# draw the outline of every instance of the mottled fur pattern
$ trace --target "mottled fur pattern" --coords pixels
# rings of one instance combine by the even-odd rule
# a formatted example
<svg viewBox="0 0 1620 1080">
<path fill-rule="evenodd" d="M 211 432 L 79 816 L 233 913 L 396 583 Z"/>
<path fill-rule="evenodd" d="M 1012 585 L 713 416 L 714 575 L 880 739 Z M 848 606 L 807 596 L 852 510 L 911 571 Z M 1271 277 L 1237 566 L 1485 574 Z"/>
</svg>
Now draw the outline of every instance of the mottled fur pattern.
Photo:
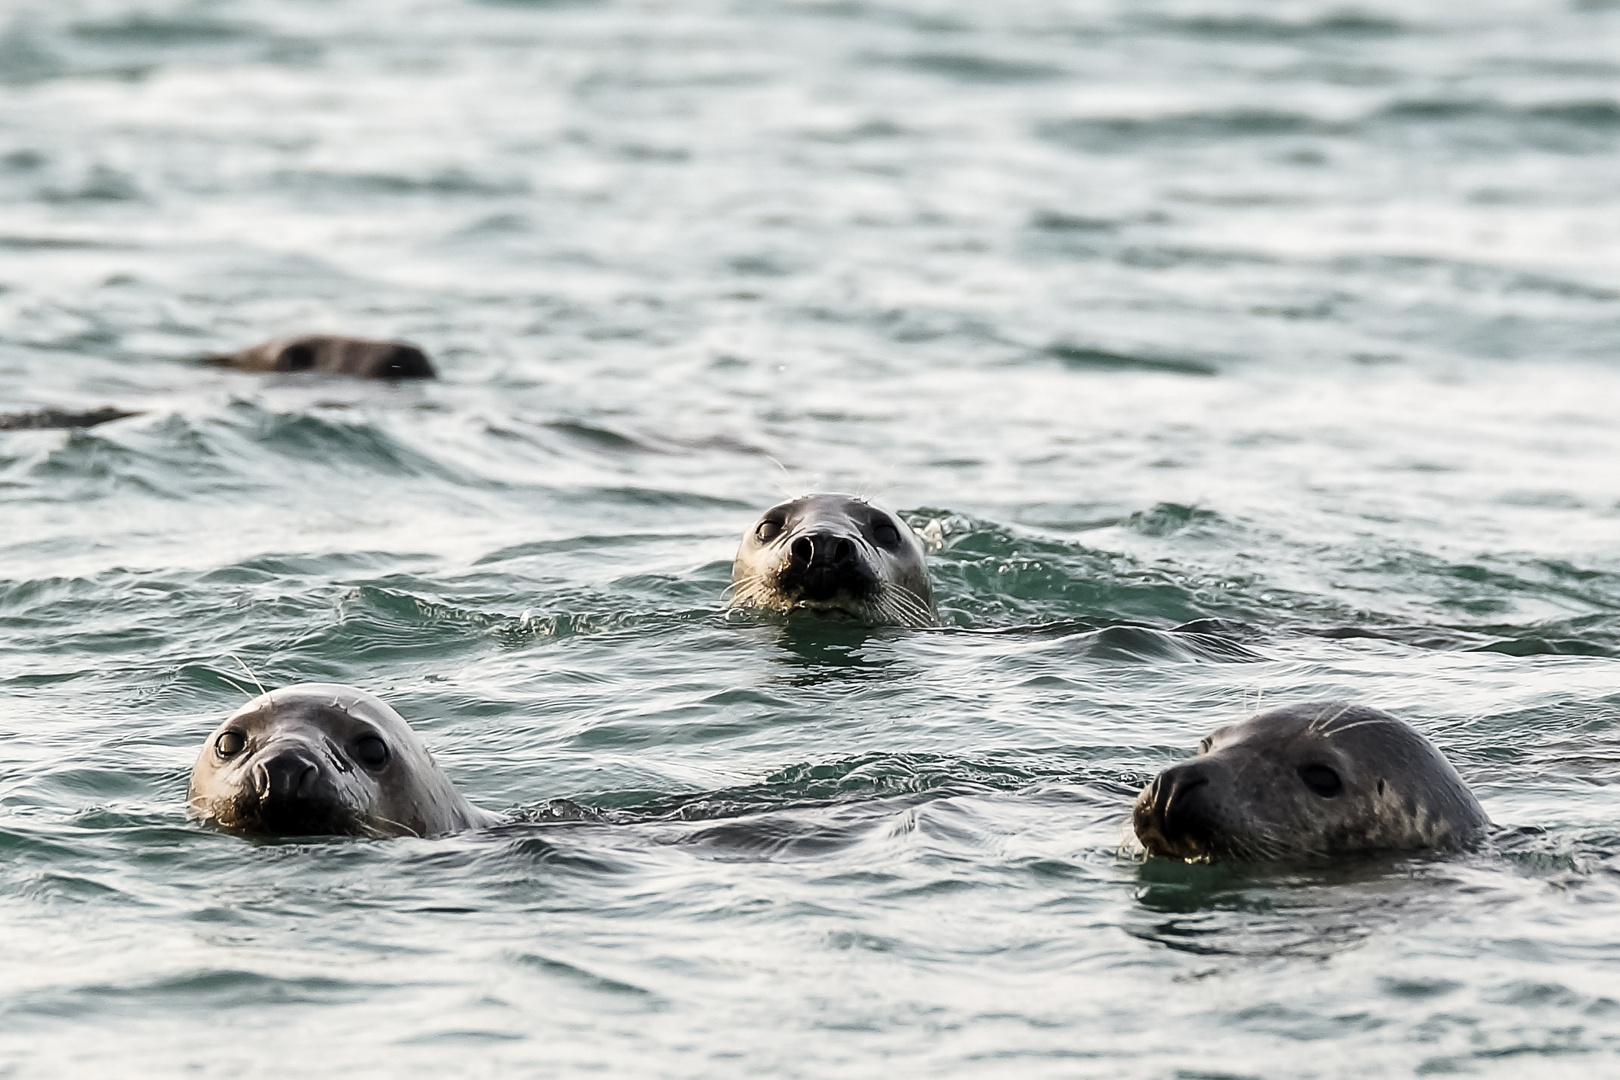
<svg viewBox="0 0 1620 1080">
<path fill-rule="evenodd" d="M 497 823 L 501 818 L 472 806 L 450 783 L 401 716 L 378 698 L 356 688 L 332 684 L 302 684 L 271 691 L 249 702 L 219 725 L 200 750 L 187 792 L 190 815 L 229 830 L 262 835 L 433 836 Z"/>
<path fill-rule="evenodd" d="M 865 623 L 921 627 L 937 624 L 922 544 L 901 518 L 864 500 L 845 495 L 817 493 L 786 502 L 767 510 L 744 536 L 734 562 L 729 606 L 785 613 L 803 611 L 843 614 Z"/>
<path fill-rule="evenodd" d="M 1457 772 L 1428 740 L 1397 717 L 1363 706 L 1331 701 L 1277 709 L 1218 730 L 1201 742 L 1197 758 L 1164 771 L 1137 797 L 1133 817 L 1135 831 L 1148 853 L 1191 860 L 1310 858 L 1360 851 L 1455 848 L 1477 840 L 1490 821 Z"/>
</svg>

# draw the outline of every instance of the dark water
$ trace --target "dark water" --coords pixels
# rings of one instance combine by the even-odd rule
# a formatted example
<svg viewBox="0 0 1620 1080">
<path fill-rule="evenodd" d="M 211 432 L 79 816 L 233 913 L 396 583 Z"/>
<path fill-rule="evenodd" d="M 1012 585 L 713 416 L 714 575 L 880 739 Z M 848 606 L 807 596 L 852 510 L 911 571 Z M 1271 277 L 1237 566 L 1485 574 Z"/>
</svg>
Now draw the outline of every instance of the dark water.
<svg viewBox="0 0 1620 1080">
<path fill-rule="evenodd" d="M 1613 1075 L 1620 1028 L 1620 9 L 1611 3 L 708 3 L 61 0 L 7 5 L 0 20 L 0 408 L 124 406 L 144 415 L 88 431 L 0 433 L 0 1074 L 167 1075 L 1101 1076 Z M 1502 829 L 1479 853 L 1261 870 L 1142 861 L 1126 843 L 1128 801 L 1146 778 L 1257 705 L 1346 696 L 1407 716 L 1454 760 Z M 529 812 L 566 797 L 604 821 L 524 825 L 437 841 L 252 844 L 186 822 L 184 783 L 201 738 L 253 688 L 237 656 L 266 684 L 331 679 L 374 689 L 414 722 L 455 781 L 481 806 Z M 858 490 L 900 508 L 930 542 L 943 630 L 781 624 L 721 612 L 735 540 L 764 505 L 809 489 Z M 446 377 L 425 387 L 254 378 L 194 368 L 194 356 L 305 328 L 405 337 L 426 347 Z M 1262 636 L 1233 649 L 1147 630 L 1207 616 L 1249 622 Z"/>
</svg>

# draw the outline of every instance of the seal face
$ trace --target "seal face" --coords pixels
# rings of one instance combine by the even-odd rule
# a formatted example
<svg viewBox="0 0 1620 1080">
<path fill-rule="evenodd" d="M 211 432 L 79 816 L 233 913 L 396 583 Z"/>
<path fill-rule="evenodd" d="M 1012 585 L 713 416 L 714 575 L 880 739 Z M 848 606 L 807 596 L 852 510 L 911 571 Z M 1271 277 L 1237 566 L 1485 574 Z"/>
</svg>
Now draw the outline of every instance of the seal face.
<svg viewBox="0 0 1620 1080">
<path fill-rule="evenodd" d="M 1133 815 L 1135 832 L 1150 854 L 1200 861 L 1223 858 L 1254 859 L 1324 856 L 1364 851 L 1461 847 L 1478 838 L 1489 824 L 1488 816 L 1451 765 L 1430 742 L 1408 724 L 1380 710 L 1339 702 L 1284 707 L 1217 730 L 1201 742 L 1197 758 L 1166 769 L 1137 797 Z"/>
<path fill-rule="evenodd" d="M 338 835 L 369 836 L 431 836 L 498 823 L 502 818 L 472 806 L 450 783 L 404 720 L 390 706 L 363 690 L 336 684 L 300 684 L 265 693 L 229 716 L 210 736 L 198 755 L 187 794 L 190 815 L 231 830 L 269 836 Z"/>
<path fill-rule="evenodd" d="M 843 613 L 869 623 L 927 626 L 937 623 L 921 542 L 898 515 L 849 495 L 817 493 L 779 504 L 766 511 L 743 537 L 734 562 L 731 605 L 785 612 L 799 610 Z"/>
<path fill-rule="evenodd" d="M 255 372 L 296 372 L 311 371 L 373 379 L 432 379 L 437 374 L 424 352 L 416 346 L 404 342 L 370 340 L 338 335 L 303 335 L 273 339 L 236 352 L 207 357 L 204 362 L 216 366 Z"/>
</svg>

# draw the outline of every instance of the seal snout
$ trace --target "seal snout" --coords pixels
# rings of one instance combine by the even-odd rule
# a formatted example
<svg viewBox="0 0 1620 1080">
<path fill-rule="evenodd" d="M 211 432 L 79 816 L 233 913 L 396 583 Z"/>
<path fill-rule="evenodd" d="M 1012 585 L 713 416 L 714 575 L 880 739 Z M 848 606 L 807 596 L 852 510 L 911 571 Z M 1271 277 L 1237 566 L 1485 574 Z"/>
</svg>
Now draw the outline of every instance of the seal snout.
<svg viewBox="0 0 1620 1080">
<path fill-rule="evenodd" d="M 791 546 L 793 562 L 809 567 L 838 567 L 851 563 L 855 556 L 854 544 L 848 538 L 828 532 L 813 532 L 796 537 Z"/>
<path fill-rule="evenodd" d="M 789 559 L 781 574 L 782 585 L 797 590 L 802 600 L 825 601 L 841 595 L 864 596 L 873 590 L 875 576 L 866 565 L 856 541 L 847 535 L 825 529 L 805 532 L 794 538 L 788 547 Z"/>
<path fill-rule="evenodd" d="M 313 748 L 301 742 L 266 747 L 248 768 L 236 809 L 236 824 L 248 830 L 277 835 L 324 835 L 350 831 L 348 819 L 352 816 L 334 775 Z"/>
<path fill-rule="evenodd" d="M 254 763 L 252 773 L 254 788 L 262 805 L 308 797 L 313 791 L 320 772 L 318 765 L 305 750 L 295 747 L 286 747 Z"/>
<path fill-rule="evenodd" d="M 1133 825 L 1139 839 L 1150 854 L 1193 859 L 1205 854 L 1206 845 L 1202 833 L 1205 820 L 1200 789 L 1206 789 L 1210 782 L 1209 770 L 1204 763 L 1196 761 L 1167 768 L 1139 796 L 1133 811 Z"/>
</svg>

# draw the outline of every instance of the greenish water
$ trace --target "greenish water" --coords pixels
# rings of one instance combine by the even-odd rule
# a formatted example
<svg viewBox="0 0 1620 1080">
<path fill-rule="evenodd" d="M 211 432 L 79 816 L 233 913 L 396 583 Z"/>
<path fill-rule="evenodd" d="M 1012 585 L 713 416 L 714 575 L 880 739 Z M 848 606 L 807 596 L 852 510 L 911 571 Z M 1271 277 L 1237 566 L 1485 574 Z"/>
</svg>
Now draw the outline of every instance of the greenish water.
<svg viewBox="0 0 1620 1080">
<path fill-rule="evenodd" d="M 1613 1075 L 1620 1046 L 1620 424 L 1620 11 L 1611 4 L 1013 3 L 914 2 L 65 2 L 10 5 L 0 16 L 0 409 L 126 407 L 143 415 L 83 432 L 0 432 L 0 1074 L 817 1076 L 1279 1077 Z M 1133 855 L 1126 820 L 1134 791 L 1213 728 L 1263 705 L 1347 697 L 1409 718 L 1454 761 L 1500 829 L 1480 852 L 1297 868 L 1185 866 Z M 399 708 L 474 802 L 535 819 L 557 797 L 599 810 L 601 821 L 521 824 L 434 841 L 251 843 L 186 822 L 184 784 L 201 739 L 254 689 L 237 656 L 267 685 L 316 679 L 363 685 Z M 736 541 L 764 506 L 806 490 L 857 490 L 898 508 L 930 542 L 938 631 L 763 620 L 721 610 Z M 409 338 L 427 348 L 445 378 L 420 387 L 252 377 L 193 367 L 193 357 L 304 328 Z M 1161 632 L 1202 616 L 1245 621 L 1258 636 L 1230 648 Z"/>
</svg>

